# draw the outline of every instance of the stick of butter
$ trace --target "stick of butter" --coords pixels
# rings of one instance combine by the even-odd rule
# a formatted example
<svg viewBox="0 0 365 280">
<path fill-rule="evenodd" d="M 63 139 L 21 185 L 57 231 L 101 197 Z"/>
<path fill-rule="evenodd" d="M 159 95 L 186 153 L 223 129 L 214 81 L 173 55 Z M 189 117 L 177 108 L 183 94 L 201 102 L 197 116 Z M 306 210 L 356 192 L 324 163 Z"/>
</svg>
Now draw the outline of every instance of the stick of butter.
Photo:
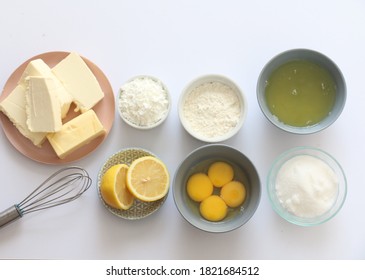
<svg viewBox="0 0 365 280">
<path fill-rule="evenodd" d="M 51 133 L 46 136 L 59 158 L 63 159 L 71 153 L 98 137 L 105 134 L 105 130 L 103 126 L 97 116 L 93 110 L 88 110 L 68 122 L 64 124 L 59 132 Z"/>
<path fill-rule="evenodd" d="M 66 89 L 73 97 L 73 101 L 77 106 L 76 111 L 81 110 L 82 113 L 90 109 L 98 103 L 104 96 L 104 94 L 96 78 L 92 72 L 84 61 L 77 53 L 71 52 L 68 56 L 61 61 L 54 67 L 53 66 L 52 71 L 55 75 L 62 83 Z"/>
<path fill-rule="evenodd" d="M 31 76 L 27 78 L 28 84 L 25 96 L 26 102 L 27 126 L 33 132 L 56 132 L 60 130 L 62 126 L 61 109 L 57 96 L 59 88 L 58 89 L 53 79 L 49 77 L 35 77 Z"/>
<path fill-rule="evenodd" d="M 54 86 L 57 90 L 57 99 L 59 100 L 61 107 L 61 116 L 62 118 L 66 117 L 72 102 L 72 98 L 71 94 L 67 92 L 64 86 L 52 72 L 50 67 L 41 59 L 36 59 L 29 62 L 22 75 L 18 83 L 20 85 L 27 89 L 28 85 L 28 80 L 27 82 L 29 76 L 39 76 L 51 78 L 53 80 Z"/>
<path fill-rule="evenodd" d="M 39 132 L 34 132 L 30 131 L 27 124 L 26 105 L 25 94 L 26 90 L 23 86 L 19 85 L 0 103 L 0 109 L 10 120 L 13 124 L 19 131 L 22 135 L 29 139 L 35 146 L 40 147 L 45 140 L 47 133 Z"/>
</svg>

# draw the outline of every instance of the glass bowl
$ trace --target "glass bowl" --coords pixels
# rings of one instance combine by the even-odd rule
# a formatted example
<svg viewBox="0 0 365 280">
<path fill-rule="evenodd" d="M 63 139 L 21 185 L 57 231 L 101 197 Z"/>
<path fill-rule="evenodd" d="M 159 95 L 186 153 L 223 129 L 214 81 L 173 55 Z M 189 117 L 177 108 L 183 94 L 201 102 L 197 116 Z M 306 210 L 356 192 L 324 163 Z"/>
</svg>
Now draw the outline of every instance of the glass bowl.
<svg viewBox="0 0 365 280">
<path fill-rule="evenodd" d="M 347 190 L 347 181 L 343 170 L 339 163 L 329 154 L 317 148 L 309 147 L 296 147 L 285 152 L 278 157 L 273 164 L 267 179 L 267 191 L 272 208 L 283 218 L 289 222 L 301 226 L 313 226 L 322 224 L 334 217 L 342 207 L 345 201 Z M 335 173 L 337 180 L 337 191 L 333 199 L 333 201 L 328 208 L 326 206 L 326 211 L 318 215 L 310 215 L 294 214 L 293 207 L 288 207 L 288 203 L 281 200 L 278 198 L 277 182 L 278 175 L 281 170 L 284 170 L 283 166 L 290 160 L 294 159 L 299 156 L 310 156 L 316 162 L 320 161 L 325 164 L 326 168 L 329 167 L 331 174 Z M 295 202 L 297 209 L 303 212 L 304 206 L 303 201 L 305 201 L 303 195 L 301 200 L 298 198 L 300 194 L 297 188 L 293 187 L 297 192 L 295 197 L 296 201 Z M 301 182 L 309 182 L 308 177 L 308 173 L 304 173 L 304 177 L 299 177 L 301 173 L 296 173 L 296 178 L 302 178 Z M 309 167 L 297 165 L 296 168 L 300 168 L 307 171 Z M 315 189 L 311 187 L 305 190 L 306 194 L 311 190 Z M 291 181 L 291 186 L 297 185 Z M 316 191 L 317 199 L 320 193 Z M 310 207 L 314 207 L 315 203 L 312 203 Z M 324 171 L 328 169 L 320 169 Z M 292 196 L 294 199 L 294 191 Z M 309 203 L 307 200 L 305 203 Z"/>
</svg>

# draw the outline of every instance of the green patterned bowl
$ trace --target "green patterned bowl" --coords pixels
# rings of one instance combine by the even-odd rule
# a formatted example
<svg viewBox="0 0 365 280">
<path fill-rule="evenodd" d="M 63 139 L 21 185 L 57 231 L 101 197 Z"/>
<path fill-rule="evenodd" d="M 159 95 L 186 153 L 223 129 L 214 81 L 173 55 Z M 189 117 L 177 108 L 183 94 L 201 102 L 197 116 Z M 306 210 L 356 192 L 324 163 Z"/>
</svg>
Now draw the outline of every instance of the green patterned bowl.
<svg viewBox="0 0 365 280">
<path fill-rule="evenodd" d="M 98 194 L 101 200 L 104 205 L 110 212 L 119 217 L 130 220 L 135 220 L 147 217 L 158 210 L 162 206 L 166 199 L 167 195 L 159 200 L 152 202 L 145 202 L 135 199 L 133 205 L 127 210 L 117 209 L 112 207 L 105 203 L 101 195 L 100 188 L 102 178 L 104 174 L 108 169 L 114 165 L 119 164 L 125 164 L 129 166 L 135 160 L 141 157 L 146 156 L 152 156 L 157 157 L 149 151 L 139 148 L 129 148 L 127 149 L 121 150 L 109 157 L 101 168 L 98 174 L 97 179 L 97 188 Z"/>
</svg>

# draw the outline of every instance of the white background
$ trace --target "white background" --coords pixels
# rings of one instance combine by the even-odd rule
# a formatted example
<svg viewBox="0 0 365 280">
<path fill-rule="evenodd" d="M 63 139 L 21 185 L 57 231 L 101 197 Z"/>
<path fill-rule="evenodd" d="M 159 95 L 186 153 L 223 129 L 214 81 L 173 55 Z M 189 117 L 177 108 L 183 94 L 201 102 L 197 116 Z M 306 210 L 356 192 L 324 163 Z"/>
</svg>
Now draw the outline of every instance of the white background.
<svg viewBox="0 0 365 280">
<path fill-rule="evenodd" d="M 82 198 L 68 205 L 26 216 L 12 224 L 0 229 L 0 259 L 254 259 L 365 259 L 365 234 L 364 203 L 365 193 L 363 164 L 365 135 L 364 109 L 365 21 L 365 2 L 361 0 L 303 0 L 249 1 L 217 0 L 151 1 L 145 0 L 115 1 L 22 1 L 1 1 L 0 8 L 0 85 L 4 85 L 8 77 L 19 65 L 32 56 L 49 51 L 76 51 L 98 65 L 108 77 L 115 94 L 125 81 L 136 75 L 147 74 L 160 78 L 170 90 L 173 103 L 172 110 L 164 125 L 149 131 L 140 131 L 127 126 L 116 113 L 113 129 L 104 143 L 94 153 L 76 163 L 88 170 L 94 180 L 93 186 Z M 248 113 L 246 121 L 238 134 L 224 143 L 239 149 L 251 159 L 258 169 L 262 183 L 262 198 L 257 212 L 247 224 L 235 231 L 223 234 L 210 234 L 194 228 L 183 219 L 176 208 L 171 193 L 161 209 L 148 218 L 137 221 L 129 221 L 118 218 L 106 210 L 98 198 L 95 184 L 98 171 L 107 157 L 123 148 L 142 147 L 158 155 L 167 165 L 172 178 L 178 165 L 189 152 L 205 144 L 186 134 L 178 119 L 177 104 L 180 93 L 187 83 L 198 76 L 210 73 L 222 74 L 232 79 L 245 92 L 248 102 Z M 347 82 L 348 96 L 343 114 L 331 127 L 317 134 L 307 136 L 291 135 L 272 126 L 262 114 L 256 101 L 256 84 L 258 76 L 265 63 L 278 53 L 293 48 L 309 48 L 323 53 L 335 61 L 342 71 Z M 266 192 L 266 177 L 271 164 L 278 155 L 288 149 L 300 145 L 309 145 L 321 148 L 333 155 L 341 164 L 346 173 L 348 182 L 348 196 L 343 208 L 335 218 L 321 226 L 305 228 L 287 223 L 271 209 Z M 52 172 L 59 168 L 34 162 L 17 152 L 0 129 L 0 207 L 4 209 L 19 201 Z"/>
</svg>

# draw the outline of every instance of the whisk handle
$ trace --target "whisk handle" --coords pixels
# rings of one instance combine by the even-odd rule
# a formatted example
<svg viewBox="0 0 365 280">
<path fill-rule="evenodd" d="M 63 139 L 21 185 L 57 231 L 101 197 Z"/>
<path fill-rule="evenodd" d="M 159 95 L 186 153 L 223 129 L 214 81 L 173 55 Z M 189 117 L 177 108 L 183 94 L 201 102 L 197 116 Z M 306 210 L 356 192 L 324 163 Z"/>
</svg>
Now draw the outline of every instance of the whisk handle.
<svg viewBox="0 0 365 280">
<path fill-rule="evenodd" d="M 8 208 L 0 213 L 0 228 L 11 222 L 16 220 L 22 216 L 17 206 L 15 205 Z"/>
</svg>

